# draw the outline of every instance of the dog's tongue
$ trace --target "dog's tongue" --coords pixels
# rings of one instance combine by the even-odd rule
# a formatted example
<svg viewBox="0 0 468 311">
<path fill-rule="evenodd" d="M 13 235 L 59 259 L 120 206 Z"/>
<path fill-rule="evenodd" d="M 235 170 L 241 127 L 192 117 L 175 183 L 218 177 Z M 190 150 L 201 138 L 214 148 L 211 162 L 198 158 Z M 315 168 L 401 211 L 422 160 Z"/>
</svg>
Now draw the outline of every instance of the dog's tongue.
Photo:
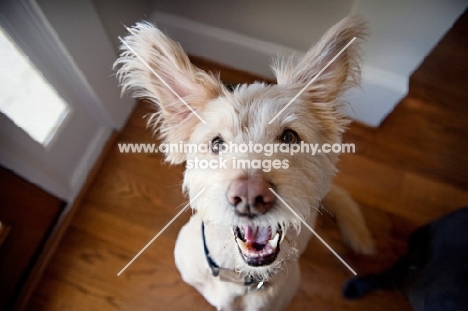
<svg viewBox="0 0 468 311">
<path fill-rule="evenodd" d="M 271 231 L 270 227 L 252 227 L 248 225 L 244 225 L 242 226 L 244 233 L 244 237 L 247 242 L 264 243 L 271 239 Z"/>
</svg>

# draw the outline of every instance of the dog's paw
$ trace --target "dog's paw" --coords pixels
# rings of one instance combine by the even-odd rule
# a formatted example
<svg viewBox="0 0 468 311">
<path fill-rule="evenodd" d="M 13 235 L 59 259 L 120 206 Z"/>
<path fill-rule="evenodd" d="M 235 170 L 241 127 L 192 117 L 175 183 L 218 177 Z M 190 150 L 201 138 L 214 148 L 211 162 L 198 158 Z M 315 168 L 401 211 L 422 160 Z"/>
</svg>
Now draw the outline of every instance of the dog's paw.
<svg viewBox="0 0 468 311">
<path fill-rule="evenodd" d="M 347 299 L 356 299 L 360 298 L 373 290 L 374 290 L 372 283 L 368 278 L 364 277 L 356 277 L 349 280 L 344 284 L 342 292 L 343 297 Z"/>
</svg>

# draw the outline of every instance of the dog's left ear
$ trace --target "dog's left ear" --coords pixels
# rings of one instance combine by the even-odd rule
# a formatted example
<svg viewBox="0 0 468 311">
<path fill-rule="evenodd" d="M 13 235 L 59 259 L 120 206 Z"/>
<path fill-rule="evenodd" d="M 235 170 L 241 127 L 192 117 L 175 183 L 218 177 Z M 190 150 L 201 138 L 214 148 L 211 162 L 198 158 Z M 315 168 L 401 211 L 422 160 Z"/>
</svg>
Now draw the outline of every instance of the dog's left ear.
<svg viewBox="0 0 468 311">
<path fill-rule="evenodd" d="M 174 143 L 187 142 L 192 132 L 193 128 L 203 120 L 198 117 L 208 101 L 218 96 L 223 88 L 218 78 L 192 65 L 188 57 L 179 45 L 166 36 L 158 29 L 150 23 L 142 22 L 128 29 L 130 34 L 124 38 L 121 47 L 122 52 L 113 67 L 118 67 L 117 77 L 122 87 L 122 92 L 130 92 L 133 97 L 149 99 L 158 106 L 157 112 L 150 119 L 149 123 L 157 128 L 166 143 Z M 166 159 L 171 162 L 177 164 L 185 161 L 185 154 L 174 154 L 166 153 Z"/>
<path fill-rule="evenodd" d="M 318 43 L 310 49 L 302 59 L 297 63 L 291 58 L 287 60 L 279 60 L 272 65 L 279 85 L 290 85 L 301 89 L 316 77 L 315 81 L 305 90 L 305 94 L 310 98 L 310 102 L 321 103 L 334 103 L 337 98 L 349 87 L 359 84 L 360 76 L 360 71 L 359 64 L 360 60 L 359 53 L 359 44 L 367 33 L 367 29 L 366 24 L 362 18 L 358 16 L 352 16 L 344 19 L 327 31 Z M 353 39 L 356 38 L 338 57 L 336 57 Z M 328 64 L 330 65 L 317 77 L 319 73 Z"/>
</svg>

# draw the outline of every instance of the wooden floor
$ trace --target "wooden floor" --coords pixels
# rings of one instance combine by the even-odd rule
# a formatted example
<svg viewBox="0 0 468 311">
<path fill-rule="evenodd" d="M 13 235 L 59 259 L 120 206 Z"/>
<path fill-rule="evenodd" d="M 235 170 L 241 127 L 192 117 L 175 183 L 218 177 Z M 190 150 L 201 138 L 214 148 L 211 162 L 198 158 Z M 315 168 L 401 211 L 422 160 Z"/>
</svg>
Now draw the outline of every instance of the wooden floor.
<svg viewBox="0 0 468 311">
<path fill-rule="evenodd" d="M 33 284 L 34 273 L 40 258 L 41 250 L 45 247 L 46 242 L 65 206 L 65 202 L 44 191 L 39 187 L 30 183 L 4 167 L 0 166 L 0 310 L 10 310 L 22 300 L 24 292 L 29 290 L 29 286 Z M 26 280 L 30 281 L 25 286 Z"/>
<path fill-rule="evenodd" d="M 378 245 L 378 254 L 370 257 L 355 255 L 343 245 L 333 220 L 326 214 L 319 219 L 318 232 L 361 274 L 388 267 L 406 248 L 405 240 L 414 227 L 468 203 L 468 17 L 466 12 L 463 17 L 441 42 L 412 77 L 409 94 L 379 128 L 374 129 L 353 123 L 344 140 L 356 143 L 358 153 L 343 156 L 339 166 L 341 171 L 335 180 L 342 185 L 360 202 Z M 109 154 L 50 265 L 29 304 L 29 310 L 213 310 L 200 295 L 181 280 L 173 261 L 173 249 L 178 230 L 190 216 L 189 211 L 179 218 L 120 276 L 116 275 L 143 246 L 177 213 L 178 209 L 185 201 L 181 194 L 182 167 L 168 167 L 159 154 L 120 154 L 116 145 Z M 358 302 L 344 301 L 340 295 L 342 283 L 352 275 L 317 240 L 313 240 L 301 260 L 302 282 L 299 290 L 288 310 L 410 310 L 408 303 L 398 293 L 378 292 Z M 141 143 L 153 141 L 142 117 L 149 109 L 143 104 L 137 108 L 127 126 L 118 137 L 118 142 L 134 142 Z M 222 77 L 230 83 L 252 78 L 222 68 Z"/>
</svg>

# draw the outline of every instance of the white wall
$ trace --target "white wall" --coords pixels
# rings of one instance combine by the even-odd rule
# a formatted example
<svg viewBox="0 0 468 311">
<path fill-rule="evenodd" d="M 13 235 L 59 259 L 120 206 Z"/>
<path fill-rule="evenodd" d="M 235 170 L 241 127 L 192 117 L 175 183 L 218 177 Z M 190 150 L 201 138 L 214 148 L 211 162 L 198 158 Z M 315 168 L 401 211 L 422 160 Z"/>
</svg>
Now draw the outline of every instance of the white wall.
<svg viewBox="0 0 468 311">
<path fill-rule="evenodd" d="M 394 1 L 374 0 L 354 0 L 316 1 L 304 0 L 287 1 L 275 0 L 271 1 L 263 0 L 256 1 L 240 0 L 230 3 L 213 0 L 192 1 L 188 0 L 159 0 L 153 2 L 154 13 L 151 18 L 190 53 L 261 75 L 272 77 L 268 68 L 271 58 L 278 54 L 303 53 L 331 26 L 347 15 L 352 14 L 362 14 L 369 22 L 372 34 L 364 48 L 365 55 L 362 90 L 354 90 L 347 97 L 351 104 L 348 114 L 355 119 L 372 126 L 378 126 L 399 101 L 407 92 L 409 78 L 412 73 L 466 7 L 467 3 L 463 0 L 398 0 Z"/>
<path fill-rule="evenodd" d="M 130 26 L 141 20 L 147 20 L 151 17 L 152 11 L 152 7 L 151 0 L 92 0 L 97 13 L 101 19 L 102 25 L 106 32 L 107 36 L 116 52 L 116 54 L 121 43 L 118 38 L 119 36 L 123 37 L 128 33 L 125 26 Z"/>
<path fill-rule="evenodd" d="M 330 1 L 298 0 L 289 1 L 275 0 L 259 0 L 255 1 L 245 0 L 237 0 L 233 2 L 210 0 L 200 0 L 196 1 L 186 0 L 153 0 L 154 11 L 167 13 L 202 23 L 208 25 L 224 29 L 243 35 L 289 47 L 301 51 L 307 50 L 313 42 L 317 41 L 320 37 L 332 24 L 347 15 L 352 10 L 355 0 L 334 0 Z"/>
</svg>

